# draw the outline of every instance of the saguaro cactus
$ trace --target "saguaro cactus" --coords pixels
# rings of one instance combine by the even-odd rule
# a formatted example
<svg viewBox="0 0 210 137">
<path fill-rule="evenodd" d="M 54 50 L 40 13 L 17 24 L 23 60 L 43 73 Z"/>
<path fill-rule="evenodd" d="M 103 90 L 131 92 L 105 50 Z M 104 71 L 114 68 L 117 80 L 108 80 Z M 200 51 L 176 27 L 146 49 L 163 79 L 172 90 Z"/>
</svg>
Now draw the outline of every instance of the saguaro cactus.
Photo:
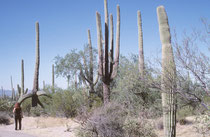
<svg viewBox="0 0 210 137">
<path fill-rule="evenodd" d="M 94 87 L 98 81 L 98 74 L 95 80 L 94 82 L 94 78 L 93 61 L 93 52 L 91 38 L 90 30 L 88 30 L 88 41 L 89 57 L 89 69 L 86 62 L 85 56 L 83 56 L 83 63 L 85 72 L 85 74 L 81 68 L 80 73 L 80 74 L 85 81 L 87 81 L 88 85 L 87 85 L 90 90 L 89 91 L 90 95 L 91 94 L 95 92 Z"/>
<path fill-rule="evenodd" d="M 12 96 L 12 100 L 15 100 L 15 91 L 13 87 L 12 75 L 10 78 L 11 82 L 11 86 Z"/>
<path fill-rule="evenodd" d="M 138 34 L 139 48 L 139 69 L 140 75 L 142 80 L 144 80 L 144 74 L 145 68 L 144 63 L 144 59 L 143 44 L 143 39 L 142 26 L 141 15 L 140 11 L 137 11 L 137 18 L 138 22 L 137 20 L 138 28 Z"/>
<path fill-rule="evenodd" d="M 164 135 L 166 137 L 175 137 L 176 135 L 176 99 L 175 95 L 176 83 L 176 68 L 174 60 L 173 52 L 172 48 L 171 41 L 170 29 L 168 23 L 168 18 L 165 10 L 163 6 L 159 6 L 157 9 L 157 13 L 159 26 L 160 38 L 162 45 L 162 72 L 161 81 L 162 99 L 163 115 Z"/>
<path fill-rule="evenodd" d="M 38 96 L 42 96 L 43 95 L 49 97 L 44 91 L 38 91 L 39 89 L 39 70 L 40 58 L 40 54 L 39 39 L 39 24 L 40 23 L 36 22 L 36 61 L 35 68 L 34 79 L 32 93 L 31 93 L 24 95 L 20 98 L 19 98 L 18 102 L 21 104 L 25 99 L 32 97 L 32 107 L 38 106 L 36 105 L 38 104 L 42 107 L 44 107 L 42 103 L 40 101 L 38 97 Z"/>
<path fill-rule="evenodd" d="M 3 100 L 5 97 L 5 93 L 2 85 L 1 87 L 2 92 L 2 96 Z"/>
<path fill-rule="evenodd" d="M 105 39 L 104 44 L 105 49 L 103 51 L 102 40 L 102 36 L 101 21 L 101 17 L 99 13 L 97 11 L 96 14 L 97 34 L 98 42 L 98 47 L 99 63 L 99 67 L 98 65 L 99 70 L 99 74 L 102 80 L 103 84 L 103 88 L 104 104 L 108 103 L 110 100 L 110 84 L 114 77 L 116 77 L 117 73 L 118 66 L 119 62 L 119 58 L 120 38 L 120 8 L 118 4 L 117 7 L 117 19 L 116 38 L 116 45 L 115 58 L 114 60 L 113 53 L 113 44 L 114 46 L 113 37 L 113 17 L 111 13 L 110 18 L 110 24 L 111 28 L 110 33 L 110 41 L 111 45 L 110 52 L 109 54 L 109 32 L 108 13 L 107 0 L 104 0 L 104 4 L 105 20 Z"/>
<path fill-rule="evenodd" d="M 52 66 L 52 93 L 56 92 L 55 91 L 55 90 L 54 87 L 55 89 L 54 85 L 55 87 L 54 74 L 54 63 Z"/>
<path fill-rule="evenodd" d="M 27 94 L 28 90 L 28 89 L 27 87 L 25 91 L 24 88 L 24 60 L 21 60 L 21 89 L 19 85 L 17 85 L 18 93 L 19 93 L 19 97 L 21 97 L 25 94 Z"/>
</svg>

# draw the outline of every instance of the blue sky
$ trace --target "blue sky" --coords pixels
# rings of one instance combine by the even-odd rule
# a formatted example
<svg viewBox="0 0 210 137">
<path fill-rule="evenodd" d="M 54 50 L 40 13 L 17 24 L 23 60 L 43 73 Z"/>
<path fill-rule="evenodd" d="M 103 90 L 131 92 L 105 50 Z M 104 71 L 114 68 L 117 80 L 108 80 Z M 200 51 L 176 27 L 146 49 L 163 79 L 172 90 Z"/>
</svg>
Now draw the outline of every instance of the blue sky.
<svg viewBox="0 0 210 137">
<path fill-rule="evenodd" d="M 40 46 L 41 58 L 39 83 L 42 89 L 42 82 L 44 79 L 46 84 L 51 84 L 51 67 L 53 63 L 53 58 L 57 55 L 63 56 L 72 49 L 76 48 L 80 50 L 87 41 L 87 29 L 91 30 L 92 41 L 94 47 L 97 47 L 96 26 L 96 11 L 100 11 L 102 18 L 102 22 L 104 21 L 103 10 L 103 0 L 0 0 L 0 72 L 0 86 L 2 86 L 6 89 L 11 89 L 10 82 L 10 76 L 13 76 L 14 87 L 19 84 L 21 79 L 20 75 L 21 69 L 21 59 L 24 59 L 25 65 L 25 87 L 31 89 L 33 82 L 35 59 L 35 22 L 39 20 L 40 26 Z M 184 30 L 190 30 L 194 27 L 201 27 L 200 18 L 205 16 L 209 21 L 210 15 L 210 0 L 108 0 L 109 13 L 113 13 L 114 17 L 114 21 L 116 24 L 116 5 L 119 4 L 121 12 L 121 47 L 120 51 L 123 55 L 127 55 L 130 53 L 138 53 L 137 10 L 141 10 L 142 18 L 144 47 L 144 51 L 147 58 L 153 56 L 159 52 L 161 48 L 159 37 L 156 9 L 158 5 L 164 5 L 167 12 L 171 29 L 176 29 L 179 36 L 180 36 Z M 66 88 L 66 80 L 62 78 L 56 78 L 56 83 L 59 87 Z"/>
</svg>

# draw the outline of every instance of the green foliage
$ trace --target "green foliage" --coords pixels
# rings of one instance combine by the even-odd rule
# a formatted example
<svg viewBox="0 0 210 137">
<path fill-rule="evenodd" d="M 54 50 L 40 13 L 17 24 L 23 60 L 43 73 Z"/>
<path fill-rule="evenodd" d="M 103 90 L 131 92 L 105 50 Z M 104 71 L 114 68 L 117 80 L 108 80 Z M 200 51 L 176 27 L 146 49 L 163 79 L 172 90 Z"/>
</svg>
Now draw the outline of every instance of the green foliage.
<svg viewBox="0 0 210 137">
<path fill-rule="evenodd" d="M 113 90 L 112 95 L 112 99 L 127 106 L 128 108 L 133 110 L 134 113 L 138 113 L 140 110 L 145 109 L 143 110 L 147 112 L 148 117 L 156 117 L 161 116 L 162 112 L 161 107 L 161 98 L 159 90 L 155 89 L 151 89 L 146 86 L 144 82 L 140 80 L 139 76 L 138 65 L 138 59 L 136 55 L 132 55 L 130 58 L 124 57 L 126 56 L 121 56 L 120 60 L 120 64 L 118 76 L 114 82 L 112 86 Z M 146 76 L 145 74 L 145 79 L 152 79 L 152 71 L 149 67 L 145 66 L 145 70 Z M 156 79 L 153 78 L 153 80 L 158 80 Z"/>
<path fill-rule="evenodd" d="M 57 77 L 60 76 L 66 77 L 70 76 L 70 78 L 74 78 L 73 77 L 76 73 L 79 68 L 80 58 L 79 54 L 76 51 L 76 49 L 72 50 L 71 51 L 71 52 L 67 54 L 63 57 L 59 56 L 57 56 L 54 58 L 55 62 L 55 73 Z"/>
</svg>

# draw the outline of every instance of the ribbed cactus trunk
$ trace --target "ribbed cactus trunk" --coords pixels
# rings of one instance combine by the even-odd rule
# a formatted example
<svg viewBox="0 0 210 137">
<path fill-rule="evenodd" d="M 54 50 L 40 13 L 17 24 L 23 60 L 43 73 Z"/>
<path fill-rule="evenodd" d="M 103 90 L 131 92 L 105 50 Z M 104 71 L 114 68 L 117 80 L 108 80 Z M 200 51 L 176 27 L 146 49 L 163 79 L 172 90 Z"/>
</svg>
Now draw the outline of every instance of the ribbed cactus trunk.
<svg viewBox="0 0 210 137">
<path fill-rule="evenodd" d="M 176 68 L 174 60 L 173 52 L 172 48 L 171 41 L 170 29 L 168 23 L 168 18 L 165 10 L 163 6 L 159 6 L 157 9 L 157 13 L 159 26 L 160 38 L 162 45 L 162 72 L 161 81 L 162 99 L 163 115 L 164 135 L 166 137 L 175 137 L 176 135 L 176 99 L 175 95 L 176 83 Z"/>
<path fill-rule="evenodd" d="M 139 44 L 138 42 L 139 50 L 139 69 L 141 80 L 144 80 L 144 72 L 145 74 L 144 70 L 145 72 L 144 59 L 143 44 L 143 40 L 142 25 L 141 14 L 139 10 L 137 13 L 137 18 L 138 22 L 137 20 L 138 28 L 138 40 Z"/>
<path fill-rule="evenodd" d="M 21 98 L 23 94 L 24 96 L 24 60 L 22 60 L 21 63 L 21 92 L 20 96 Z"/>
<path fill-rule="evenodd" d="M 84 55 L 83 58 L 83 62 L 84 62 L 83 64 L 85 68 L 84 67 L 85 73 L 83 73 L 83 70 L 80 70 L 80 74 L 84 82 L 89 90 L 89 106 L 92 107 L 93 100 L 92 100 L 93 98 L 92 97 L 95 93 L 94 86 L 97 84 L 98 80 L 98 73 L 95 80 L 94 82 L 94 80 L 93 59 L 93 50 L 92 46 L 91 35 L 90 30 L 88 30 L 88 42 L 89 58 L 89 65 L 87 66 L 86 60 Z M 88 84 L 85 83 L 87 82 Z"/>
<path fill-rule="evenodd" d="M 4 100 L 5 96 L 5 95 L 3 87 L 1 87 L 2 93 L 2 97 Z"/>
<path fill-rule="evenodd" d="M 101 18 L 100 14 L 97 11 L 96 14 L 97 33 L 98 43 L 99 66 L 98 64 L 99 71 L 99 74 L 101 77 L 103 84 L 103 90 L 104 104 L 108 104 L 106 103 L 110 102 L 110 84 L 114 77 L 116 77 L 117 73 L 118 66 L 119 62 L 119 58 L 120 38 L 120 8 L 118 4 L 117 9 L 117 19 L 116 38 L 116 43 L 115 60 L 113 57 L 113 18 L 111 14 L 110 17 L 110 21 L 111 27 L 110 34 L 111 32 L 110 41 L 111 46 L 109 54 L 109 32 L 108 11 L 107 0 L 104 0 L 104 4 L 105 20 L 105 35 L 104 48 L 106 49 L 103 49 L 102 39 Z"/>
<path fill-rule="evenodd" d="M 34 77 L 33 86 L 32 93 L 24 94 L 20 99 L 19 97 L 18 103 L 20 103 L 20 104 L 25 100 L 28 98 L 32 98 L 32 107 L 36 107 L 38 103 L 41 107 L 44 107 L 42 103 L 40 101 L 38 97 L 39 96 L 46 96 L 52 98 L 43 91 L 38 91 L 39 89 L 39 82 L 38 84 L 39 76 L 39 71 L 40 57 L 39 36 L 39 24 L 40 23 L 36 22 L 36 57 L 35 70 Z"/>
<path fill-rule="evenodd" d="M 11 86 L 12 96 L 12 100 L 15 100 L 15 91 L 13 87 L 13 85 L 12 76 L 10 77 L 11 81 Z"/>
<path fill-rule="evenodd" d="M 36 57 L 35 70 L 34 77 L 33 88 L 32 93 L 33 91 L 34 96 L 32 96 L 32 107 L 33 107 L 37 106 L 38 100 L 38 96 L 36 94 L 37 90 L 38 92 L 39 84 L 39 73 L 40 57 L 40 53 L 39 38 L 39 24 L 40 23 L 36 22 Z"/>
<path fill-rule="evenodd" d="M 45 90 L 45 81 L 43 81 L 43 90 Z"/>
<path fill-rule="evenodd" d="M 52 93 L 56 92 L 55 91 L 55 86 L 54 73 L 54 63 L 52 66 Z"/>
</svg>

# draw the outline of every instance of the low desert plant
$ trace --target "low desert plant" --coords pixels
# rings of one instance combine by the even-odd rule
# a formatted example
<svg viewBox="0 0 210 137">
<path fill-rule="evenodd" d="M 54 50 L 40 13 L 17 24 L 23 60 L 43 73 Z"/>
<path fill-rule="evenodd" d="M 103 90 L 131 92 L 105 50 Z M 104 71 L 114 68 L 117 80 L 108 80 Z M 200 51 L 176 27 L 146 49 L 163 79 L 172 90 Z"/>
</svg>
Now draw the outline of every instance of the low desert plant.
<svg viewBox="0 0 210 137">
<path fill-rule="evenodd" d="M 0 112 L 0 124 L 2 124 L 9 125 L 10 123 L 10 119 L 9 115 L 5 112 Z"/>
<path fill-rule="evenodd" d="M 82 137 L 127 137 L 132 136 L 136 137 L 140 136 L 142 137 L 146 137 L 151 136 L 149 137 L 154 137 L 156 136 L 153 131 L 151 126 L 148 121 L 144 120 L 143 121 L 143 117 L 135 116 L 128 111 L 130 110 L 121 104 L 114 102 L 110 102 L 112 103 L 106 104 L 106 105 L 96 109 L 92 112 L 91 111 L 91 115 L 86 115 L 87 117 L 86 121 L 82 123 L 81 127 L 78 131 L 77 136 Z"/>
</svg>

